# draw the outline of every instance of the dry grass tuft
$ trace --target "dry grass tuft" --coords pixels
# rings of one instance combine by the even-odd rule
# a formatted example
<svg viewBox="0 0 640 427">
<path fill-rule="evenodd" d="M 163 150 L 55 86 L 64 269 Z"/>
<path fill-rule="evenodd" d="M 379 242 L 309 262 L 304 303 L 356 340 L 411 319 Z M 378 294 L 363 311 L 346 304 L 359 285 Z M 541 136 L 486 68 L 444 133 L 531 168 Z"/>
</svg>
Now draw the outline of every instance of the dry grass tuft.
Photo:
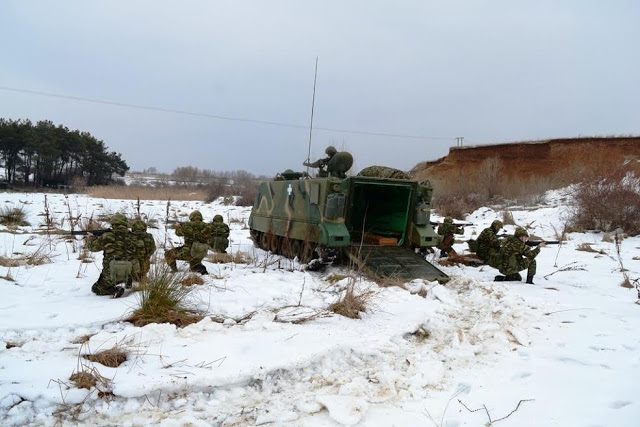
<svg viewBox="0 0 640 427">
<path fill-rule="evenodd" d="M 175 187 L 158 187 L 136 186 L 97 186 L 91 188 L 89 192 L 90 197 L 110 199 L 149 200 L 171 200 L 200 201 L 207 199 L 207 191 L 199 188 Z"/>
<path fill-rule="evenodd" d="M 629 289 L 631 289 L 635 287 L 632 283 L 629 277 L 625 276 L 620 286 Z"/>
<path fill-rule="evenodd" d="M 126 352 L 117 346 L 94 354 L 84 355 L 82 357 L 93 362 L 101 364 L 108 367 L 115 368 L 119 366 L 127 360 L 128 356 L 127 352 Z"/>
<path fill-rule="evenodd" d="M 26 220 L 26 212 L 23 207 L 5 206 L 0 209 L 0 224 L 10 227 L 25 226 L 31 225 Z"/>
<path fill-rule="evenodd" d="M 332 274 L 325 279 L 328 283 L 334 284 L 348 277 L 350 277 L 349 276 L 341 274 Z"/>
<path fill-rule="evenodd" d="M 204 280 L 201 275 L 191 274 L 182 280 L 182 285 L 185 286 L 201 285 L 204 284 Z"/>
<path fill-rule="evenodd" d="M 76 344 L 83 344 L 87 343 L 94 334 L 87 334 L 77 337 L 71 341 L 71 343 Z"/>
<path fill-rule="evenodd" d="M 584 242 L 576 246 L 576 250 L 581 251 L 589 252 L 592 253 L 596 253 L 604 255 L 606 255 L 606 251 L 602 250 L 597 250 L 593 248 L 591 243 Z"/>
<path fill-rule="evenodd" d="M 170 323 L 182 327 L 199 321 L 204 317 L 199 311 L 187 305 L 187 297 L 192 288 L 183 286 L 182 282 L 186 277 L 185 273 L 173 273 L 166 264 L 154 264 L 148 276 L 146 283 L 142 284 L 138 293 L 139 303 L 139 308 L 135 310 L 129 318 L 125 319 L 137 326 L 142 326 L 152 323 Z"/>
<path fill-rule="evenodd" d="M 84 371 L 78 372 L 72 374 L 69 379 L 70 381 L 74 382 L 77 388 L 91 389 L 91 388 L 96 386 L 98 379 L 92 372 Z"/>
<path fill-rule="evenodd" d="M 16 267 L 24 264 L 24 260 L 21 258 L 11 258 L 5 257 L 0 255 L 0 266 L 3 267 L 9 267 L 7 268 Z"/>
<path fill-rule="evenodd" d="M 367 290 L 361 291 L 356 291 L 353 282 L 347 288 L 344 294 L 335 302 L 331 304 L 328 308 L 329 311 L 342 316 L 353 319 L 360 319 L 360 313 L 366 312 L 371 299 L 375 292 Z"/>
<path fill-rule="evenodd" d="M 608 243 L 612 243 L 614 242 L 614 238 L 611 233 L 604 233 L 602 238 L 602 242 Z"/>
<path fill-rule="evenodd" d="M 381 287 L 390 287 L 394 286 L 399 287 L 405 289 L 406 287 L 406 280 L 404 280 L 398 277 L 394 276 L 390 276 L 388 277 L 376 277 L 375 282 Z"/>
<path fill-rule="evenodd" d="M 251 254 L 242 251 L 238 251 L 232 254 L 226 253 L 221 253 L 215 252 L 208 255 L 206 259 L 208 262 L 215 263 L 223 264 L 227 263 L 244 264 L 251 264 L 254 260 Z"/>
</svg>

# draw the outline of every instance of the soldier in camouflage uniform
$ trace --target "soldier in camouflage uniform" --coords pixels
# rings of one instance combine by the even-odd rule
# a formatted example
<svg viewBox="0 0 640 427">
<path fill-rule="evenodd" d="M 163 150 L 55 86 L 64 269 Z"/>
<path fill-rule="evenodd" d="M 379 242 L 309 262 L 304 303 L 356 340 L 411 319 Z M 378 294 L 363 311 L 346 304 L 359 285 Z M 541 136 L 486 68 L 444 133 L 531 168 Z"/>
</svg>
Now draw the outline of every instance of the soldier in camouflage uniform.
<svg viewBox="0 0 640 427">
<path fill-rule="evenodd" d="M 212 234 L 212 239 L 210 243 L 210 248 L 214 251 L 222 253 L 226 253 L 226 249 L 229 245 L 229 241 L 228 239 L 230 232 L 228 225 L 224 223 L 222 215 L 215 215 L 211 224 Z"/>
<path fill-rule="evenodd" d="M 498 268 L 501 260 L 500 253 L 501 243 L 497 236 L 498 231 L 503 227 L 503 222 L 496 220 L 492 222 L 491 226 L 484 229 L 480 234 L 476 241 L 477 248 L 476 253 L 479 258 L 491 267 Z"/>
<path fill-rule="evenodd" d="M 325 153 L 328 157 L 323 159 L 319 159 L 314 162 L 310 163 L 307 161 L 303 162 L 303 165 L 308 167 L 317 168 L 319 169 L 317 177 L 327 177 L 328 175 L 326 168 L 328 164 L 331 159 L 337 152 L 334 146 L 329 146 L 325 149 Z"/>
<path fill-rule="evenodd" d="M 528 233 L 525 229 L 518 227 L 515 231 L 514 236 L 510 236 L 506 238 L 501 247 L 500 252 L 501 261 L 499 267 L 499 271 L 504 276 L 496 276 L 495 281 L 518 281 L 522 279 L 519 271 L 527 269 L 527 276 L 526 283 L 533 284 L 533 278 L 536 272 L 536 263 L 535 258 L 540 251 L 540 247 L 545 246 L 544 242 L 532 249 L 525 244 L 529 237 Z"/>
<path fill-rule="evenodd" d="M 439 225 L 437 231 L 438 235 L 443 236 L 441 241 L 436 247 L 441 250 L 440 256 L 443 257 L 450 255 L 456 255 L 456 251 L 454 250 L 452 246 L 455 240 L 454 234 L 464 234 L 464 229 L 453 224 L 453 219 L 450 217 L 446 217 L 443 222 L 443 223 Z"/>
<path fill-rule="evenodd" d="M 115 285 L 124 282 L 129 285 L 131 281 L 131 275 L 135 271 L 139 270 L 139 266 L 136 255 L 141 245 L 128 230 L 128 222 L 126 217 L 121 214 L 115 214 L 111 219 L 112 231 L 107 232 L 98 237 L 94 237 L 91 233 L 86 243 L 87 248 L 92 252 L 103 251 L 103 268 L 97 282 L 92 287 L 92 291 L 98 295 L 112 295 L 115 299 L 123 295 L 124 289 Z M 127 261 L 131 263 L 129 269 L 128 278 L 117 280 L 112 272 L 112 261 Z"/>
<path fill-rule="evenodd" d="M 140 247 L 136 256 L 140 265 L 140 270 L 138 274 L 134 275 L 134 280 L 139 281 L 144 278 L 145 278 L 150 269 L 150 260 L 156 249 L 155 241 L 152 234 L 147 232 L 147 225 L 141 220 L 135 220 L 132 225 L 132 233 L 137 240 L 142 243 L 142 246 Z"/>
<path fill-rule="evenodd" d="M 190 271 L 201 273 L 203 275 L 208 273 L 205 266 L 202 264 L 202 260 L 206 255 L 207 250 L 202 245 L 208 245 L 212 238 L 211 225 L 203 222 L 202 214 L 196 210 L 191 213 L 189 217 L 189 222 L 179 224 L 176 229 L 176 236 L 184 236 L 184 245 L 165 251 L 165 258 L 168 264 L 173 271 L 177 271 L 176 260 L 184 260 L 189 262 Z"/>
</svg>

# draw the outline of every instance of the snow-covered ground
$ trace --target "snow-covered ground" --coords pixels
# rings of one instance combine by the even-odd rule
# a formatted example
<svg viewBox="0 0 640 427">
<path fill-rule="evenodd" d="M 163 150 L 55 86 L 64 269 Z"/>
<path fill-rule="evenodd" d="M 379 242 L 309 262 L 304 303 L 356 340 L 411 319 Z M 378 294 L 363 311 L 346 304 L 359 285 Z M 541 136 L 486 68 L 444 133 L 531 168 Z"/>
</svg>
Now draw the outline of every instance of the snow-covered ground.
<svg viewBox="0 0 640 427">
<path fill-rule="evenodd" d="M 299 426 L 483 426 L 491 420 L 502 426 L 632 426 L 640 425 L 640 311 L 635 291 L 619 286 L 623 279 L 614 244 L 603 240 L 603 233 L 571 233 L 566 243 L 541 249 L 535 285 L 492 282 L 496 270 L 463 266 L 441 267 L 453 279 L 445 286 L 417 280 L 400 287 L 379 288 L 372 282 L 358 279 L 357 288 L 374 292 L 368 310 L 359 321 L 323 312 L 347 286 L 349 278 L 331 284 L 329 275 L 348 274 L 345 268 L 331 267 L 321 272 L 307 272 L 291 260 L 281 260 L 253 247 L 246 224 L 250 209 L 192 202 L 142 202 L 139 211 L 159 225 L 151 230 L 160 246 L 181 243 L 163 224 L 168 211 L 181 218 L 197 207 L 208 220 L 221 213 L 231 227 L 231 252 L 244 251 L 254 259 L 250 264 L 205 264 L 211 274 L 191 293 L 192 301 L 209 314 L 203 321 L 180 329 L 166 323 L 135 327 L 121 320 L 137 305 L 136 292 L 119 299 L 95 296 L 90 289 L 100 272 L 101 253 L 94 253 L 92 263 L 81 262 L 82 239 L 42 233 L 45 195 L 34 193 L 0 193 L 4 206 L 25 207 L 30 224 L 13 233 L 0 225 L 0 257 L 17 259 L 38 252 L 50 258 L 49 264 L 0 267 L 2 295 L 0 308 L 0 425 L 94 425 L 233 426 L 256 425 Z M 138 209 L 135 202 L 92 199 L 82 195 L 48 195 L 47 204 L 55 222 L 68 230 L 68 216 L 96 217 L 121 211 L 131 215 Z M 515 221 L 540 238 L 555 239 L 566 217 L 566 195 L 554 191 L 536 209 L 512 208 Z M 69 378 L 82 364 L 108 379 L 107 394 L 76 388 Z M 640 278 L 640 237 L 623 239 L 621 258 L 630 278 Z M 80 357 L 116 346 L 129 352 L 129 359 L 117 368 L 109 368 Z M 465 239 L 476 235 L 500 214 L 485 207 L 463 219 L 477 224 L 465 229 Z M 315 313 L 320 315 L 303 323 L 291 321 Z M 584 242 L 600 253 L 576 250 Z M 463 252 L 467 244 L 456 244 L 457 252 Z"/>
</svg>

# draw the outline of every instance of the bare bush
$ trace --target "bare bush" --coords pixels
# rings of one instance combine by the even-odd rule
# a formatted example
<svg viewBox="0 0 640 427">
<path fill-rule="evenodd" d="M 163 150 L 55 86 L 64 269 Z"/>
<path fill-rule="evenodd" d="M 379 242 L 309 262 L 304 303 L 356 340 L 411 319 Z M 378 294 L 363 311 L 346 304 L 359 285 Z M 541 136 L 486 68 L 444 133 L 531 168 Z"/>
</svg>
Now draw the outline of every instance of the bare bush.
<svg viewBox="0 0 640 427">
<path fill-rule="evenodd" d="M 578 188 L 574 196 L 574 212 L 569 222 L 572 229 L 592 229 L 608 232 L 618 229 L 622 229 L 628 234 L 634 236 L 640 234 L 640 180 L 634 174 L 613 174 L 608 177 L 583 183 Z"/>
<path fill-rule="evenodd" d="M 500 182 L 501 170 L 503 166 L 502 162 L 498 156 L 495 156 L 484 159 L 478 170 L 477 184 L 479 192 L 483 193 L 490 199 L 494 197 L 500 190 Z"/>
<path fill-rule="evenodd" d="M 462 219 L 477 209 L 486 205 L 487 198 L 477 193 L 461 194 L 449 194 L 443 193 L 434 197 L 433 202 L 433 208 L 442 216 L 450 216 L 454 218 Z"/>
<path fill-rule="evenodd" d="M 97 186 L 90 189 L 88 195 L 95 198 L 141 200 L 182 200 L 191 201 L 202 200 L 206 198 L 206 190 L 201 188 L 172 186 L 168 187 L 129 186 Z"/>
</svg>

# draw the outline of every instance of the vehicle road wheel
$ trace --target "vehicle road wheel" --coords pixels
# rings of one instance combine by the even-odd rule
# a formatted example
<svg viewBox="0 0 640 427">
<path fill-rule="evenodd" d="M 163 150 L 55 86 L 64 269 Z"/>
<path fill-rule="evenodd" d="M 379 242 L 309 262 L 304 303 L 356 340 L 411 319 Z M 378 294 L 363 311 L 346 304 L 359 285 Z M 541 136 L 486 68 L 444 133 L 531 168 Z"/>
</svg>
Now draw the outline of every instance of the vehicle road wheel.
<svg viewBox="0 0 640 427">
<path fill-rule="evenodd" d="M 280 250 L 280 237 L 275 235 L 272 235 L 270 239 L 269 246 L 270 251 L 274 254 L 279 254 Z"/>
<path fill-rule="evenodd" d="M 268 251 L 269 249 L 269 241 L 268 237 L 269 237 L 267 233 L 260 233 L 259 240 L 259 247 L 263 250 Z"/>
</svg>

